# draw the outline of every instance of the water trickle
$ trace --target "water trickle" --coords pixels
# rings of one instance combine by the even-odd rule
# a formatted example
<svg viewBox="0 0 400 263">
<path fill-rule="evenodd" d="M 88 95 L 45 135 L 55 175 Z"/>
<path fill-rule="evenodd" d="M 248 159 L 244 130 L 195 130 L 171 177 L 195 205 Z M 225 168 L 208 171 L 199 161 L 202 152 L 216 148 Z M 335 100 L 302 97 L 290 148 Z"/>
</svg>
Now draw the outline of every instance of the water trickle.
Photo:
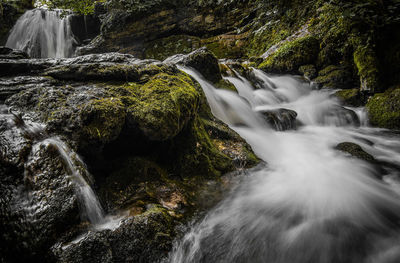
<svg viewBox="0 0 400 263">
<path fill-rule="evenodd" d="M 85 164 L 76 153 L 69 148 L 59 137 L 50 137 L 45 131 L 45 126 L 41 124 L 27 120 L 23 120 L 20 115 L 10 112 L 4 105 L 0 105 L 0 114 L 7 119 L 9 124 L 17 126 L 23 133 L 25 137 L 30 138 L 33 142 L 33 144 L 30 155 L 26 163 L 28 164 L 36 158 L 38 158 L 38 153 L 43 146 L 47 147 L 51 145 L 57 152 L 62 159 L 65 168 L 71 181 L 75 187 L 76 194 L 80 203 L 81 213 L 82 217 L 88 220 L 93 224 L 98 225 L 102 225 L 103 228 L 107 228 L 108 221 L 115 220 L 111 217 L 105 219 L 104 212 L 96 195 L 87 181 L 90 177 L 90 175 Z M 33 211 L 37 210 L 34 206 L 38 204 L 33 204 L 33 207 L 26 206 L 26 210 Z"/>
<path fill-rule="evenodd" d="M 374 178 L 376 171 L 371 164 L 348 156 L 334 149 L 337 144 L 345 141 L 357 143 L 379 160 L 399 164 L 400 150 L 399 135 L 364 126 L 358 127 L 353 119 L 357 114 L 343 107 L 324 90 L 314 90 L 310 84 L 296 77 L 286 76 L 270 76 L 258 70 L 252 71 L 261 85 L 259 90 L 241 78 L 228 78 L 236 87 L 240 94 L 216 89 L 197 72 L 188 68 L 181 68 L 187 73 L 193 76 L 203 88 L 214 115 L 228 124 L 250 144 L 258 156 L 268 163 L 268 167 L 255 173 L 248 179 L 242 182 L 229 196 L 192 228 L 176 245 L 170 256 L 170 262 L 265 262 L 284 263 L 291 262 L 304 263 L 393 262 L 400 257 L 398 249 L 400 215 L 399 170 L 386 170 L 384 182 Z M 258 111 L 284 108 L 296 111 L 302 126 L 296 131 L 276 132 L 263 122 Z"/>
<path fill-rule="evenodd" d="M 32 58 L 60 58 L 71 57 L 73 54 L 76 41 L 71 30 L 70 19 L 69 15 L 62 17 L 62 10 L 33 9 L 26 12 L 19 18 L 11 31 L 5 46 L 12 48 L 22 50 L 28 53 Z"/>
</svg>

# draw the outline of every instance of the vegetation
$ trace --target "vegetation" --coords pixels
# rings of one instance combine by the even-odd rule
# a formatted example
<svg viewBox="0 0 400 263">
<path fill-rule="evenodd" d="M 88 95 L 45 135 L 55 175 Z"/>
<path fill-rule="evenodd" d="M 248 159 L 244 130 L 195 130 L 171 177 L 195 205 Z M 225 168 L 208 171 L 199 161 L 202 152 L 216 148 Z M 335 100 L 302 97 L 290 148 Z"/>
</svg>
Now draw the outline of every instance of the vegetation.
<svg viewBox="0 0 400 263">
<path fill-rule="evenodd" d="M 45 6 L 51 9 L 69 9 L 77 13 L 83 14 L 86 15 L 91 14 L 94 12 L 95 4 L 98 2 L 104 2 L 104 0 L 39 0 L 38 3 L 39 6 Z"/>
</svg>

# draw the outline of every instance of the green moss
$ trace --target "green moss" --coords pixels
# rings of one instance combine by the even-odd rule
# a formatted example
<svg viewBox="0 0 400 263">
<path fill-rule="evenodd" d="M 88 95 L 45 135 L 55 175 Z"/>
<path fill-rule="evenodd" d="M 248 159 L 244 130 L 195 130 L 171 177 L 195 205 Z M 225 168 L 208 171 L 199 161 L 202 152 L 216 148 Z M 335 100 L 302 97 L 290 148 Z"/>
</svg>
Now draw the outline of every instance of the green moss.
<svg viewBox="0 0 400 263">
<path fill-rule="evenodd" d="M 125 122 L 125 118 L 126 114 L 124 108 L 124 106 L 120 99 L 112 97 L 111 98 L 97 99 L 90 101 L 84 108 L 81 114 L 81 117 L 84 123 L 84 132 L 88 137 L 89 140 L 94 140 L 106 143 L 116 139 L 118 136 Z"/>
<path fill-rule="evenodd" d="M 259 66 L 259 68 L 265 71 L 270 72 L 297 72 L 300 66 L 308 64 L 312 64 L 316 59 L 317 55 L 319 51 L 319 47 L 318 40 L 310 35 L 306 37 L 300 38 L 286 43 L 282 46 L 275 52 L 265 59 Z"/>
<path fill-rule="evenodd" d="M 237 90 L 235 86 L 230 82 L 226 80 L 222 79 L 221 80 L 214 84 L 217 88 L 222 89 L 228 90 L 232 91 L 237 92 Z"/>
<path fill-rule="evenodd" d="M 202 119 L 196 118 L 190 128 L 177 139 L 184 142 L 185 148 L 181 148 L 178 144 L 178 150 L 181 154 L 179 154 L 176 168 L 180 171 L 180 174 L 188 176 L 190 175 L 207 176 L 210 178 L 217 177 L 224 173 L 232 170 L 233 166 L 230 158 L 219 151 L 217 147 L 214 145 L 204 127 Z"/>
<path fill-rule="evenodd" d="M 367 91 L 372 92 L 378 92 L 380 89 L 379 79 L 378 62 L 375 53 L 372 49 L 367 46 L 362 46 L 357 49 L 354 53 L 354 62 L 357 68 L 360 79 L 361 85 L 361 89 Z"/>
<path fill-rule="evenodd" d="M 366 106 L 368 112 L 369 120 L 372 125 L 386 128 L 395 129 L 400 129 L 400 87 L 390 89 L 383 93 L 379 93 L 370 98 Z"/>
<path fill-rule="evenodd" d="M 317 74 L 317 71 L 314 65 L 310 64 L 311 65 L 304 65 L 299 67 L 299 72 L 303 74 L 306 78 L 311 79 L 315 78 Z"/>
<path fill-rule="evenodd" d="M 347 67 L 342 67 L 331 65 L 327 67 L 318 72 L 318 77 L 314 79 L 315 82 L 323 86 L 323 87 L 335 89 L 344 89 L 353 88 L 354 86 L 351 73 L 350 72 Z"/>
<path fill-rule="evenodd" d="M 187 54 L 191 52 L 196 49 L 201 47 L 200 39 L 197 37 L 185 35 L 173 35 L 171 36 L 155 40 L 146 44 L 145 51 L 145 57 L 154 59 L 163 60 L 173 55 L 178 54 Z"/>
<path fill-rule="evenodd" d="M 152 77 L 149 81 L 142 85 L 132 83 L 131 88 L 136 90 L 137 97 L 135 103 L 129 106 L 127 110 L 128 114 L 128 118 L 132 121 L 131 125 L 137 125 L 147 137 L 153 140 L 166 140 L 175 137 L 197 113 L 200 95 L 197 91 L 193 82 L 189 76 L 183 73 L 179 73 L 176 75 L 169 75 L 164 73 L 160 73 Z"/>
<path fill-rule="evenodd" d="M 230 39 L 226 38 L 209 38 L 211 39 L 206 39 L 201 41 L 202 45 L 205 45 L 210 51 L 214 53 L 216 57 L 220 59 L 225 58 L 238 58 L 243 57 L 244 52 L 242 48 L 243 44 L 241 40 Z"/>
<path fill-rule="evenodd" d="M 335 93 L 335 96 L 339 98 L 345 105 L 357 107 L 362 105 L 362 101 L 361 96 L 359 89 L 355 88 L 357 89 L 341 90 Z"/>
</svg>

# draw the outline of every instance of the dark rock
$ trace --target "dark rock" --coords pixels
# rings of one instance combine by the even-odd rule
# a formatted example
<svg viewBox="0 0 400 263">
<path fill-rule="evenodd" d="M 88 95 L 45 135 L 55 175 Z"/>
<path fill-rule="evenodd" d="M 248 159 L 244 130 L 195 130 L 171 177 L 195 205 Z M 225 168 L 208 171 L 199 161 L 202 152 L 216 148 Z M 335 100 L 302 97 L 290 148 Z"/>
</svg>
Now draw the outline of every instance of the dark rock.
<svg viewBox="0 0 400 263">
<path fill-rule="evenodd" d="M 320 122 L 324 124 L 330 125 L 343 126 L 347 126 L 351 125 L 356 127 L 360 126 L 360 120 L 358 116 L 354 111 L 338 105 L 333 105 L 335 106 L 330 107 L 330 109 L 323 114 L 321 116 Z"/>
<path fill-rule="evenodd" d="M 0 59 L 25 59 L 29 58 L 29 56 L 26 52 L 19 50 L 12 49 L 7 47 L 0 46 Z"/>
<path fill-rule="evenodd" d="M 9 77 L 0 79 L 0 102 L 4 101 L 11 96 L 20 92 L 21 91 L 31 88 L 38 88 L 47 86 L 48 87 L 55 84 L 55 81 L 48 78 L 43 77 L 25 76 L 19 76 L 17 77 Z"/>
<path fill-rule="evenodd" d="M 166 59 L 164 62 L 167 63 L 173 63 L 178 64 L 196 69 L 199 72 L 208 80 L 215 83 L 221 80 L 221 74 L 217 58 L 216 58 L 212 52 L 205 48 L 201 48 L 194 51 L 187 55 L 176 55 Z"/>
<path fill-rule="evenodd" d="M 287 109 L 275 109 L 277 110 L 272 110 L 262 111 L 260 112 L 269 125 L 276 130 L 281 131 L 296 129 L 297 128 L 297 124 L 296 120 L 297 114 L 295 111 Z"/>
<path fill-rule="evenodd" d="M 100 33 L 100 21 L 98 17 L 99 16 L 93 15 L 71 15 L 70 20 L 71 30 L 76 39 L 81 43 L 88 44 L 88 43 Z"/>
<path fill-rule="evenodd" d="M 340 67 L 331 65 L 318 72 L 318 77 L 312 80 L 322 86 L 327 88 L 338 89 L 350 89 L 355 87 L 356 85 L 353 79 L 352 74 L 349 68 L 344 67 Z"/>
<path fill-rule="evenodd" d="M 169 251 L 171 250 L 174 233 L 172 226 L 172 218 L 168 213 L 166 209 L 153 205 L 145 213 L 135 216 L 131 216 L 122 220 L 121 224 L 114 230 L 109 230 L 91 231 L 85 234 L 85 237 L 77 242 L 70 241 L 69 243 L 59 244 L 53 247 L 52 251 L 57 259 L 57 262 L 151 262 L 157 262 L 166 257 Z"/>
<path fill-rule="evenodd" d="M 357 144 L 349 142 L 342 142 L 344 143 L 339 143 L 335 148 L 335 149 L 349 154 L 353 157 L 364 161 L 370 164 L 374 169 L 374 176 L 378 179 L 382 179 L 383 175 L 387 174 L 387 172 L 385 168 L 384 169 L 385 163 L 383 162 L 377 161 L 373 156 L 365 151 L 362 147 Z"/>
<path fill-rule="evenodd" d="M 357 144 L 349 142 L 344 142 L 339 144 L 334 148 L 341 151 L 346 152 L 355 157 L 359 159 L 363 160 L 367 162 L 371 162 L 371 163 L 376 161 L 374 157 L 368 153 L 366 152 Z"/>
<path fill-rule="evenodd" d="M 349 106 L 358 107 L 363 105 L 363 99 L 359 89 L 351 89 L 347 90 L 341 90 L 337 92 L 334 94 L 344 105 Z"/>
<path fill-rule="evenodd" d="M 304 65 L 299 68 L 299 72 L 303 74 L 308 80 L 315 79 L 313 78 L 317 77 L 317 71 L 314 65 Z"/>
</svg>

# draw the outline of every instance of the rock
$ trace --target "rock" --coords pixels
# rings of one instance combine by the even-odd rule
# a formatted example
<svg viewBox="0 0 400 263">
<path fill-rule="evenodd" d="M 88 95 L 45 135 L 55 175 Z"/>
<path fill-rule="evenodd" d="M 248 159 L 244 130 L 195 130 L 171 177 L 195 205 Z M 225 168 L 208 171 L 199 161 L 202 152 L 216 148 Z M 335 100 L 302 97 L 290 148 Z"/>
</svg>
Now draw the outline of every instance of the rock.
<svg viewBox="0 0 400 263">
<path fill-rule="evenodd" d="M 272 110 L 262 111 L 260 112 L 269 125 L 273 128 L 278 131 L 292 130 L 297 128 L 297 124 L 296 120 L 297 114 L 295 111 L 287 109 L 275 109 L 277 110 Z"/>
<path fill-rule="evenodd" d="M 273 53 L 268 56 L 258 67 L 266 72 L 277 73 L 299 73 L 299 67 L 303 65 L 312 64 L 316 60 L 319 50 L 319 42 L 315 37 L 311 36 L 306 36 L 284 44 Z"/>
<path fill-rule="evenodd" d="M 381 180 L 386 173 L 387 175 L 387 170 L 383 167 L 388 164 L 384 163 L 386 162 L 381 162 L 376 160 L 373 156 L 365 151 L 362 147 L 357 144 L 349 142 L 342 142 L 344 143 L 339 143 L 335 148 L 335 149 L 349 154 L 353 157 L 364 161 L 368 163 L 374 168 L 373 173 L 373 174 L 377 179 Z"/>
<path fill-rule="evenodd" d="M 26 52 L 19 50 L 17 50 L 2 46 L 0 46 L 0 59 L 25 59 L 29 58 L 29 56 Z"/>
<path fill-rule="evenodd" d="M 388 90 L 383 93 L 378 93 L 369 99 L 366 105 L 367 110 L 370 124 L 375 126 L 392 129 L 400 129 L 400 86 Z"/>
<path fill-rule="evenodd" d="M 254 154 L 249 145 L 227 126 L 214 118 L 200 85 L 174 65 L 152 60 L 138 60 L 129 55 L 112 54 L 90 55 L 68 59 L 49 60 L 27 59 L 8 59 L 9 63 L 24 62 L 30 75 L 7 77 L 2 79 L 2 87 L 11 87 L 12 96 L 6 95 L 6 103 L 16 115 L 8 114 L 6 107 L 0 107 L 0 188 L 4 194 L 0 198 L 0 230 L 7 234 L 1 240 L 10 244 L 0 250 L 6 260 L 16 254 L 21 255 L 20 261 L 27 261 L 38 258 L 49 258 L 49 261 L 74 262 L 95 260 L 117 262 L 126 260 L 150 262 L 165 256 L 175 235 L 174 228 L 179 222 L 186 222 L 194 212 L 203 210 L 202 203 L 213 204 L 216 197 L 199 194 L 211 186 L 218 188 L 221 176 L 233 170 L 252 167 L 260 161 Z M 36 144 L 48 136 L 55 136 L 68 143 L 74 157 L 76 152 L 81 155 L 95 180 L 101 200 L 109 212 L 124 209 L 129 215 L 118 228 L 111 230 L 88 231 L 89 225 L 79 221 L 78 199 L 63 160 L 54 146 Z M 39 219 L 24 221 L 26 204 L 16 209 L 9 208 L 27 195 L 31 196 L 32 215 Z M 39 133 L 26 128 L 23 123 L 40 122 L 43 126 Z M 35 75 L 39 65 L 45 69 L 45 77 Z M 119 73 L 121 68 L 129 68 L 130 78 Z M 81 234 L 87 235 L 81 241 L 72 242 Z M 78 162 L 79 170 L 85 170 L 85 164 Z"/>
<path fill-rule="evenodd" d="M 326 88 L 339 89 L 350 89 L 355 87 L 354 81 L 353 80 L 352 75 L 349 69 L 345 67 L 339 67 L 331 65 L 318 72 L 318 77 L 314 79 L 313 80 L 313 81 Z"/>
<path fill-rule="evenodd" d="M 114 230 L 89 231 L 85 236 L 77 242 L 71 242 L 74 240 L 53 246 L 52 251 L 57 259 L 57 262 L 157 262 L 166 257 L 168 253 L 172 248 L 172 244 L 174 233 L 172 225 L 173 219 L 166 209 L 154 205 L 149 207 L 147 211 L 141 215 L 133 216 L 123 219 L 120 225 Z"/>
<path fill-rule="evenodd" d="M 317 71 L 314 65 L 304 65 L 300 67 L 299 68 L 299 72 L 303 74 L 308 80 L 315 79 L 313 78 L 317 77 Z"/>
<path fill-rule="evenodd" d="M 360 89 L 351 89 L 347 90 L 342 90 L 338 91 L 334 94 L 344 105 L 348 106 L 359 107 L 363 105 L 363 102 L 361 94 L 359 90 Z"/>
<path fill-rule="evenodd" d="M 2 236 L 0 240 L 2 244 L 2 258 L 17 261 L 32 260 L 45 257 L 49 246 L 55 242 L 58 235 L 79 221 L 78 200 L 75 189 L 69 178 L 68 173 L 60 157 L 51 146 L 39 147 L 39 144 L 32 148 L 33 143 L 22 126 L 17 126 L 14 122 L 15 117 L 2 114 L 0 122 L 0 162 L 2 169 L 0 169 L 0 186 L 2 193 L 0 217 L 5 220 L 1 222 Z"/>
<path fill-rule="evenodd" d="M 0 4 L 0 46 L 6 44 L 7 39 L 9 32 L 15 24 L 18 18 L 27 10 L 33 8 L 33 1 L 27 0 L 19 0 L 17 1 L 6 1 L 8 2 L 2 1 Z"/>
<path fill-rule="evenodd" d="M 325 112 L 321 117 L 320 123 L 327 125 L 344 126 L 354 126 L 359 127 L 360 125 L 360 120 L 358 116 L 354 111 L 338 105 L 333 105 L 335 106 L 330 107 L 329 111 Z"/>
<path fill-rule="evenodd" d="M 217 58 L 210 51 L 205 48 L 201 48 L 194 51 L 187 55 L 176 55 L 166 59 L 164 62 L 167 63 L 173 63 L 193 68 L 199 72 L 208 80 L 215 83 L 221 80 L 221 74 Z"/>
<path fill-rule="evenodd" d="M 366 152 L 357 144 L 349 142 L 345 142 L 338 144 L 335 148 L 335 149 L 348 153 L 354 157 L 363 160 L 367 162 L 373 163 L 376 161 L 374 157 L 368 153 Z"/>
<path fill-rule="evenodd" d="M 102 11 L 101 28 L 101 34 L 86 47 L 80 49 L 78 55 L 116 51 L 133 54 L 140 58 L 148 58 L 163 59 L 174 54 L 188 53 L 205 45 L 217 55 L 226 56 L 240 56 L 248 34 L 236 34 L 232 32 L 243 24 L 247 24 L 251 22 L 249 14 L 256 9 L 256 5 L 246 2 L 235 2 L 229 1 L 211 2 L 192 0 L 187 0 L 184 4 L 169 0 L 151 1 L 143 1 L 139 4 L 124 0 L 122 1 L 108 1 L 104 6 L 108 12 Z"/>
<path fill-rule="evenodd" d="M 19 76 L 15 77 L 0 78 L 0 102 L 5 100 L 9 97 L 22 91 L 30 88 L 50 86 L 55 84 L 55 81 L 48 78 L 43 77 L 27 76 Z"/>
<path fill-rule="evenodd" d="M 381 82 L 379 76 L 379 62 L 377 57 L 373 49 L 367 46 L 359 46 L 355 52 L 353 56 L 354 58 L 354 62 L 358 70 L 360 81 L 361 86 L 360 87 L 361 90 L 368 93 L 374 93 L 378 92 L 382 90 L 381 86 Z"/>
</svg>

